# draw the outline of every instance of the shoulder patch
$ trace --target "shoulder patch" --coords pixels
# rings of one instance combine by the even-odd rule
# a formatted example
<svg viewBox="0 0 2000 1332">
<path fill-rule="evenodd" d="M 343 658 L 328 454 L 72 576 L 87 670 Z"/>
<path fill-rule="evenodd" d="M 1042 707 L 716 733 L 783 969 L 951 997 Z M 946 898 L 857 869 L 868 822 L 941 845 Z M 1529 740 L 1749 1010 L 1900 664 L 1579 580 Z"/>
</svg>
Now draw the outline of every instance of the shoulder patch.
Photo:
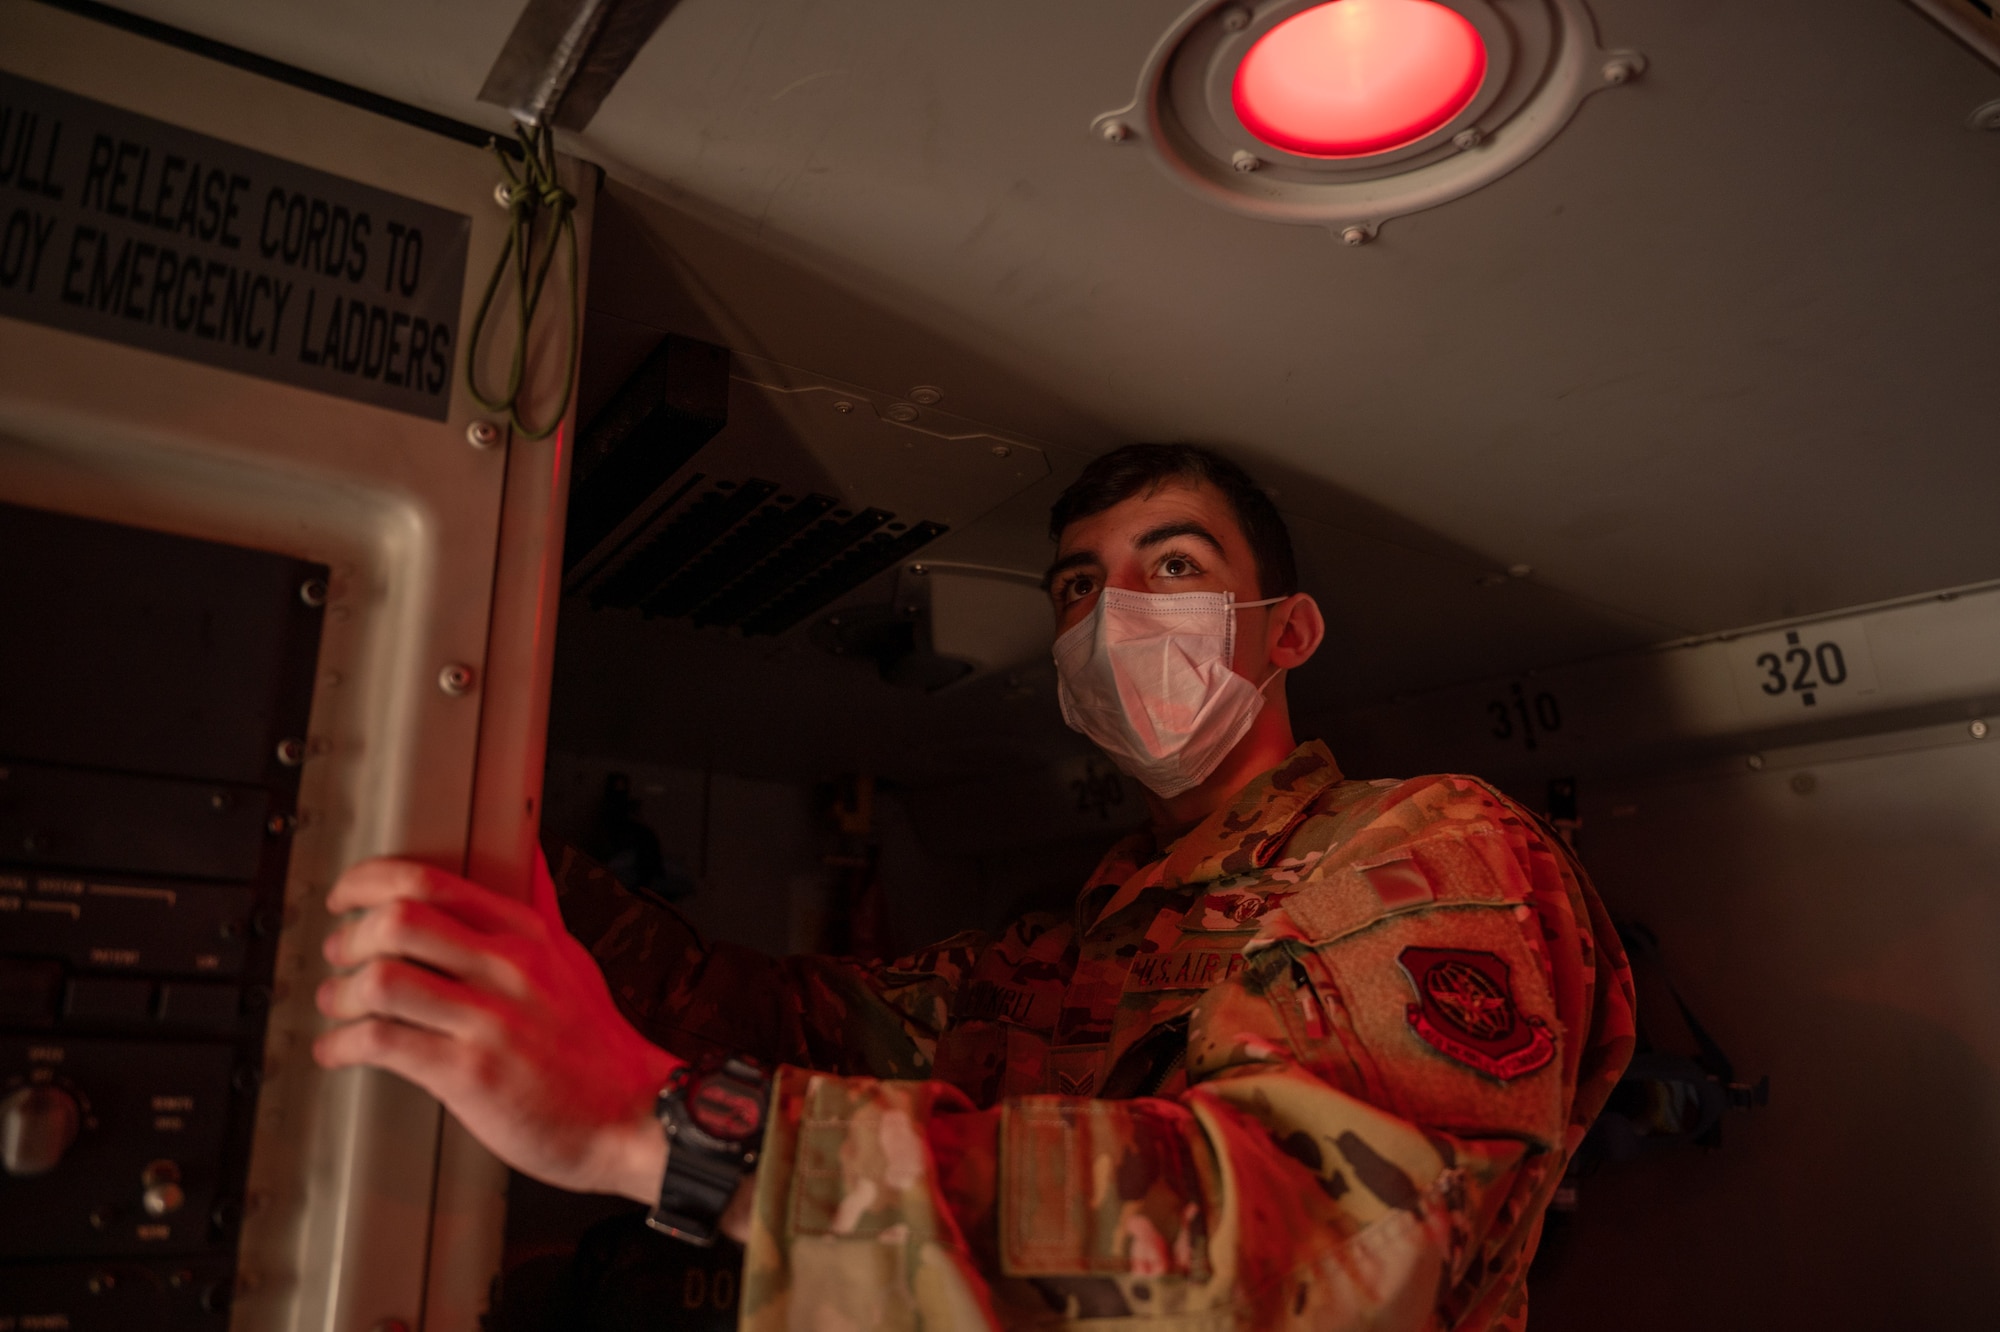
<svg viewBox="0 0 2000 1332">
<path fill-rule="evenodd" d="M 1412 946 L 1403 949 L 1397 960 L 1419 998 L 1407 1008 L 1407 1021 L 1419 1037 L 1439 1052 L 1491 1078 L 1504 1082 L 1540 1069 L 1554 1059 L 1555 1042 L 1543 1020 L 1521 1013 L 1515 1000 L 1508 963 L 1495 953 L 1474 950 Z"/>
</svg>

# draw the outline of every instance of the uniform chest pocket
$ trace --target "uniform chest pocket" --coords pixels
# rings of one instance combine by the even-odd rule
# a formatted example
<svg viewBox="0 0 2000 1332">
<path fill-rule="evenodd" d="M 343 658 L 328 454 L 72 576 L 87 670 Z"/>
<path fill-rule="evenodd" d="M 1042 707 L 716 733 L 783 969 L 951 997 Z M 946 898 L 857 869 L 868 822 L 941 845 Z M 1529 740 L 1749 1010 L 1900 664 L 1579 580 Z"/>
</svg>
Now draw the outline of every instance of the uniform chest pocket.
<svg viewBox="0 0 2000 1332">
<path fill-rule="evenodd" d="M 1140 952 L 1132 958 L 1122 986 L 1112 1037 L 1110 1068 L 1099 1094 L 1108 1098 L 1141 1097 L 1174 1093 L 1185 1088 L 1189 1014 L 1205 993 L 1239 980 L 1249 963 L 1241 948 L 1253 937 L 1252 931 L 1229 934 L 1191 931 L 1180 935 L 1171 948 Z"/>
</svg>

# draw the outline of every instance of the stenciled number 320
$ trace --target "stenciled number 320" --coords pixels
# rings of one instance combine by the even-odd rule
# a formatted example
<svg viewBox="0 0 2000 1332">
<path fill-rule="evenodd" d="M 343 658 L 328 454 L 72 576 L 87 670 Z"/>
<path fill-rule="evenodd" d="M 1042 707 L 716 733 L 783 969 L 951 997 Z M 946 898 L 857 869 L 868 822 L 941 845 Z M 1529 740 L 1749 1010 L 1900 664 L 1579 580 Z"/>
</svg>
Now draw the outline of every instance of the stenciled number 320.
<svg viewBox="0 0 2000 1332">
<path fill-rule="evenodd" d="M 1849 674 L 1839 644 L 1829 641 L 1820 643 L 1810 652 L 1803 646 L 1791 646 L 1781 659 L 1776 652 L 1765 652 L 1756 658 L 1757 664 L 1768 672 L 1770 678 L 1761 684 L 1762 691 L 1769 695 L 1780 695 L 1788 690 L 1803 691 L 1824 685 L 1837 686 L 1846 682 Z M 1791 678 L 1787 678 L 1786 665 L 1796 668 Z M 1816 665 L 1820 678 L 1812 676 Z"/>
</svg>

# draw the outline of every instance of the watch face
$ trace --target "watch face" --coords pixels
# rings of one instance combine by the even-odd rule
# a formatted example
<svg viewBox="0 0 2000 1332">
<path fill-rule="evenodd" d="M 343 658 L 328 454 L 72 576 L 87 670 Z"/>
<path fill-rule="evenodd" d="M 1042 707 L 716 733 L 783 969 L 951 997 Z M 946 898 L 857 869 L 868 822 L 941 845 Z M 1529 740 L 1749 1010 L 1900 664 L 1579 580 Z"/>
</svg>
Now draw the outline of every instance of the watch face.
<svg viewBox="0 0 2000 1332">
<path fill-rule="evenodd" d="M 712 1078 L 699 1082 L 687 1099 L 688 1112 L 695 1125 L 715 1137 L 730 1142 L 741 1142 L 758 1131 L 763 1113 L 763 1098 L 757 1091 L 732 1082 Z"/>
</svg>

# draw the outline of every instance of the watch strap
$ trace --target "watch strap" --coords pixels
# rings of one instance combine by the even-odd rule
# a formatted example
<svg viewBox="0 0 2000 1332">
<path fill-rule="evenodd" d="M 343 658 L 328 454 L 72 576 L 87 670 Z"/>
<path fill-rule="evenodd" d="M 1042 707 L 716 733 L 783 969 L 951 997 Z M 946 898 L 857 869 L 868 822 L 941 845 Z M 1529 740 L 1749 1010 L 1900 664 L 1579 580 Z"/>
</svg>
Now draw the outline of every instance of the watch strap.
<svg viewBox="0 0 2000 1332">
<path fill-rule="evenodd" d="M 702 1248 L 714 1243 L 720 1221 L 746 1174 L 755 1164 L 768 1105 L 770 1080 L 763 1070 L 747 1060 L 731 1058 L 719 1068 L 698 1076 L 683 1067 L 659 1094 L 655 1107 L 666 1137 L 666 1159 L 658 1200 L 647 1216 L 648 1226 Z M 688 1103 L 690 1094 L 714 1096 L 718 1091 L 732 1107 L 754 1106 L 755 1114 L 745 1119 L 740 1108 L 732 1123 L 746 1130 L 741 1138 L 726 1138 L 704 1126 Z"/>
</svg>

